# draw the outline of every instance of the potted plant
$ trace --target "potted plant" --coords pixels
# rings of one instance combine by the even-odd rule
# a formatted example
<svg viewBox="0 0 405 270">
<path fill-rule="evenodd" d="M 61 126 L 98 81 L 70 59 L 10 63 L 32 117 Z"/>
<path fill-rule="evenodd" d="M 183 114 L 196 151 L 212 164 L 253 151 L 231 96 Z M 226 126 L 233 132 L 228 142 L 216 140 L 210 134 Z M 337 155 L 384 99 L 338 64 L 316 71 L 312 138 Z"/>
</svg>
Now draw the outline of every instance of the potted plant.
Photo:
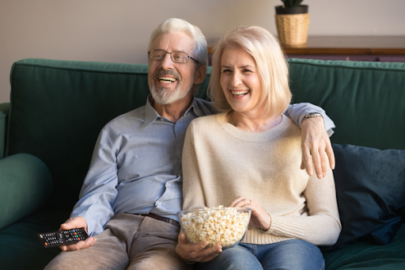
<svg viewBox="0 0 405 270">
<path fill-rule="evenodd" d="M 309 21 L 308 6 L 306 5 L 301 5 L 302 0 L 281 0 L 285 5 L 275 6 L 276 14 L 276 23 L 278 35 L 279 40 L 281 44 L 290 45 L 301 45 L 307 43 Z"/>
</svg>

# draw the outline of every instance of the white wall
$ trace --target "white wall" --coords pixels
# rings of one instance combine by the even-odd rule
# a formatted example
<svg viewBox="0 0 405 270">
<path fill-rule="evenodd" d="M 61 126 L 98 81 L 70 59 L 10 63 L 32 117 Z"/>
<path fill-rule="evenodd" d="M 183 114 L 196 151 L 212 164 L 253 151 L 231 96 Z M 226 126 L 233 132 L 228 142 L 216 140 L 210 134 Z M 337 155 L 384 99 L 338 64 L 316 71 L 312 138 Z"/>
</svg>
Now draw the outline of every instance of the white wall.
<svg viewBox="0 0 405 270">
<path fill-rule="evenodd" d="M 0 103 L 9 101 L 10 88 L 9 81 L 10 68 L 13 62 L 25 58 L 44 58 L 68 60 L 95 61 L 131 63 L 147 63 L 146 51 L 150 33 L 158 24 L 170 17 L 182 18 L 200 27 L 210 43 L 229 30 L 241 25 L 261 25 L 276 35 L 274 19 L 274 6 L 279 5 L 281 0 L 174 0 L 168 1 L 156 0 L 0 0 Z M 405 35 L 405 0 L 305 0 L 303 4 L 309 4 L 311 20 L 309 35 Z"/>
</svg>

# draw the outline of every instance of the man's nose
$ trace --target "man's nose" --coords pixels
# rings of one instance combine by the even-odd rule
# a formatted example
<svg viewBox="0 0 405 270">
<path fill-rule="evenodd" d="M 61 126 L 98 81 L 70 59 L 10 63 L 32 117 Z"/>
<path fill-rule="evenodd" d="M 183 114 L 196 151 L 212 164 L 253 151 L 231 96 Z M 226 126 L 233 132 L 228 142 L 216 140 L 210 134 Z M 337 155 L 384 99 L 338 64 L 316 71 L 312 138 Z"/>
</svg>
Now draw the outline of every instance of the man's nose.
<svg viewBox="0 0 405 270">
<path fill-rule="evenodd" d="M 168 53 L 167 52 L 161 64 L 163 69 L 172 69 L 174 68 L 174 64 L 172 60 L 171 59 L 171 55 Z"/>
</svg>

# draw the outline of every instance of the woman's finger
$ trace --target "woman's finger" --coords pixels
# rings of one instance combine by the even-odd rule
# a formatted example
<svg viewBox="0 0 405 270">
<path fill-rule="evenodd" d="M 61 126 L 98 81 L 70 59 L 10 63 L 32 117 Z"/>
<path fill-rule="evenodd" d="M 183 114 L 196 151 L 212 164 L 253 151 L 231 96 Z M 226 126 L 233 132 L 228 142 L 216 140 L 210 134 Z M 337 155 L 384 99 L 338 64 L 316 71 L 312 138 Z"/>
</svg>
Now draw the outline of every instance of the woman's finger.
<svg viewBox="0 0 405 270">
<path fill-rule="evenodd" d="M 240 196 L 236 198 L 230 205 L 230 207 L 235 207 L 235 205 L 239 203 L 239 202 L 244 200 L 245 198 L 242 196 Z"/>
</svg>

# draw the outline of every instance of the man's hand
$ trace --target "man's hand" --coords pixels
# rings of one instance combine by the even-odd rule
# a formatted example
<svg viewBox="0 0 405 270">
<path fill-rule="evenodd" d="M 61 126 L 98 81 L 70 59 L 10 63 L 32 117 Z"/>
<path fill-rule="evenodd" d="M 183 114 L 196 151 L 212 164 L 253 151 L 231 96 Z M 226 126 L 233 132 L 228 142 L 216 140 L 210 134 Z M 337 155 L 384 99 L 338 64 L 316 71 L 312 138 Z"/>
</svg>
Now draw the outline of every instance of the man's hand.
<svg viewBox="0 0 405 270">
<path fill-rule="evenodd" d="M 68 219 L 65 223 L 64 223 L 60 226 L 59 230 L 69 230 L 75 228 L 83 228 L 87 231 L 87 223 L 84 217 L 76 217 Z M 84 241 L 80 241 L 76 244 L 60 246 L 63 252 L 64 251 L 74 251 L 90 247 L 91 246 L 95 243 L 97 239 L 94 237 L 89 237 Z"/>
<path fill-rule="evenodd" d="M 175 251 L 176 251 L 177 255 L 181 257 L 184 261 L 191 262 L 207 262 L 213 260 L 218 254 L 222 252 L 222 247 L 219 245 L 215 245 L 209 248 L 205 248 L 208 244 L 207 240 L 197 244 L 189 242 L 184 233 L 180 233 L 178 239 L 178 244 Z"/>
<path fill-rule="evenodd" d="M 320 179 L 326 176 L 326 174 L 329 158 L 329 165 L 332 170 L 335 166 L 335 159 L 333 151 L 329 137 L 325 129 L 324 122 L 322 117 L 312 117 L 314 118 L 309 118 L 302 122 L 301 128 L 302 150 L 303 156 L 302 160 L 301 169 L 306 169 L 307 173 L 312 176 L 313 174 L 313 166 L 314 166 L 318 178 Z"/>
</svg>

